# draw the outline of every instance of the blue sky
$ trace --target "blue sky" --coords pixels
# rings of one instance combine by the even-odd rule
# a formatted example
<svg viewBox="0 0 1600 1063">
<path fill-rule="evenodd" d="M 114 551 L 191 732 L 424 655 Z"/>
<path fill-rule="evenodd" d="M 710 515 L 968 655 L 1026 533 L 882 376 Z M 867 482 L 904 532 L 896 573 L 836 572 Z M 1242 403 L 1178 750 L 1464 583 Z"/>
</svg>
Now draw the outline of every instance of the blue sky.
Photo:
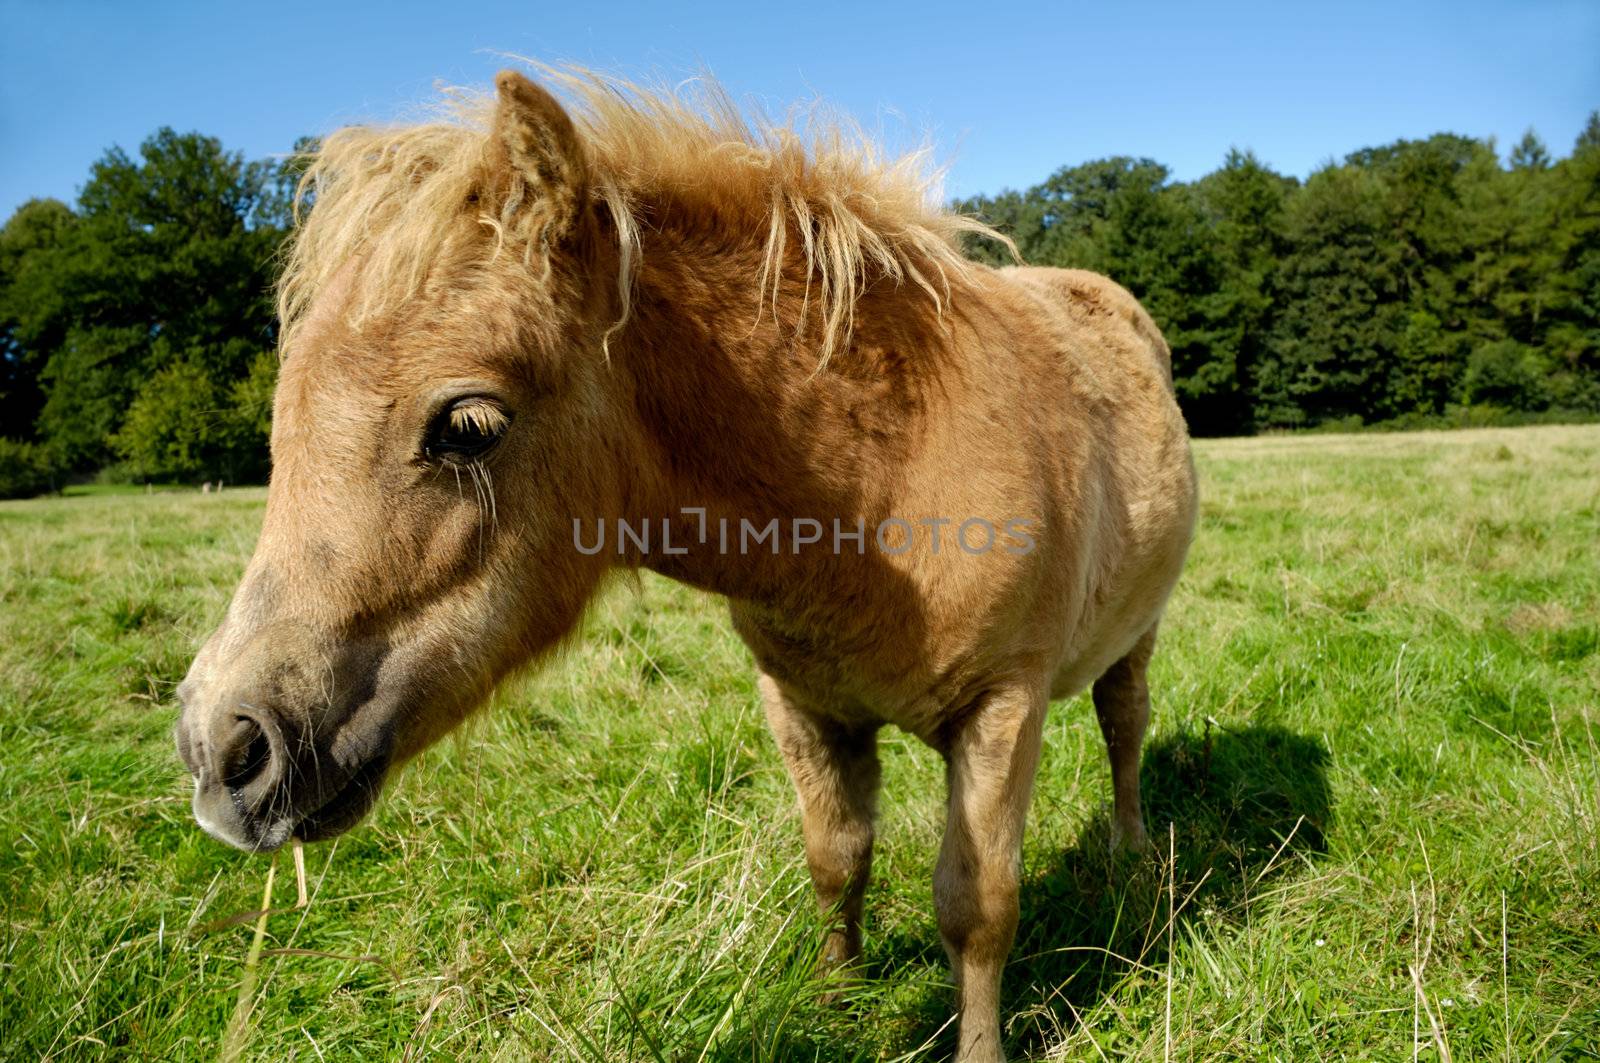
<svg viewBox="0 0 1600 1063">
<path fill-rule="evenodd" d="M 73 198 L 92 161 L 115 143 L 130 150 L 159 125 L 204 131 L 252 157 L 285 151 L 296 137 L 352 121 L 391 119 L 432 94 L 434 80 L 484 85 L 502 63 L 494 50 L 582 63 L 634 76 L 682 77 L 708 67 L 739 97 L 780 112 L 791 101 L 820 95 L 901 146 L 929 135 L 950 167 L 947 191 L 965 195 L 1033 184 L 1061 165 L 1113 154 L 1149 155 L 1186 180 L 1210 171 L 1232 145 L 1251 149 L 1280 171 L 1301 175 L 1356 148 L 1444 130 L 1499 138 L 1502 150 L 1533 125 L 1558 155 L 1567 153 L 1589 110 L 1600 107 L 1600 0 L 1505 3 L 1113 3 L 840 4 L 795 0 L 786 5 L 501 2 L 497 0 L 253 5 L 122 0 L 0 0 L 0 218 L 34 194 Z"/>
</svg>

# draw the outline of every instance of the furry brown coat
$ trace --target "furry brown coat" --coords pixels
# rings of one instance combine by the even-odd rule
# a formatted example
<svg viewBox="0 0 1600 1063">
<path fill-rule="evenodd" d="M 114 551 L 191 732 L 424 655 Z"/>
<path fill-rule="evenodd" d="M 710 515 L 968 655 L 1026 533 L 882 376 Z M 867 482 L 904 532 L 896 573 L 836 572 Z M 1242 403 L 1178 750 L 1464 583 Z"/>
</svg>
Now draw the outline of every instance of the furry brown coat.
<svg viewBox="0 0 1600 1063">
<path fill-rule="evenodd" d="M 1090 686 L 1112 761 L 1117 841 L 1144 845 L 1136 777 L 1149 704 L 1144 678 L 1161 612 L 1181 568 L 1196 514 L 1195 481 L 1161 334 L 1130 294 L 1096 274 L 1044 269 L 992 270 L 961 258 L 957 238 L 982 226 L 931 206 L 917 160 L 891 162 L 822 122 L 807 140 L 788 126 L 747 123 L 714 87 L 696 105 L 581 74 L 550 74 L 567 89 L 569 107 L 519 74 L 503 73 L 496 101 L 463 101 L 455 119 L 396 129 L 350 129 L 330 137 L 307 177 L 312 210 L 296 237 L 283 286 L 284 343 L 272 438 L 274 468 L 262 537 L 228 612 L 181 686 L 180 754 L 196 776 L 195 816 L 217 838 L 254 850 L 347 830 L 368 809 L 390 769 L 451 729 L 510 671 L 550 653 L 568 634 L 608 572 L 644 566 L 725 596 L 759 667 L 767 717 L 799 794 L 806 853 L 820 903 L 833 921 L 826 960 L 846 963 L 857 954 L 878 780 L 876 731 L 891 723 L 937 747 L 949 763 L 948 824 L 935 875 L 934 903 L 960 990 L 960 1059 L 999 1059 L 998 988 L 1016 923 L 1019 849 L 1048 702 Z"/>
</svg>

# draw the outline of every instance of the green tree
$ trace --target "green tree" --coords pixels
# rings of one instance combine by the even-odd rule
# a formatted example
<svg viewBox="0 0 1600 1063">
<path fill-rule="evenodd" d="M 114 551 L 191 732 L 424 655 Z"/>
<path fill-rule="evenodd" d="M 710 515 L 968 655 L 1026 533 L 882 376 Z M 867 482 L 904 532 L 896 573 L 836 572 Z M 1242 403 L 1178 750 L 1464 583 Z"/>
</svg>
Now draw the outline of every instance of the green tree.
<svg viewBox="0 0 1600 1063">
<path fill-rule="evenodd" d="M 1547 147 L 1530 127 L 1508 156 L 1511 170 L 1524 170 L 1541 171 L 1549 168 L 1551 161 Z"/>
<path fill-rule="evenodd" d="M 1284 222 L 1289 249 L 1280 266 L 1277 310 L 1266 350 L 1256 372 L 1255 417 L 1262 426 L 1304 427 L 1339 418 L 1370 416 L 1374 396 L 1381 394 L 1400 328 L 1395 306 L 1399 288 L 1394 249 L 1385 228 L 1384 191 L 1378 178 L 1361 165 L 1330 166 L 1312 175 L 1302 190 L 1287 203 Z"/>
<path fill-rule="evenodd" d="M 1547 312 L 1536 340 L 1549 356 L 1559 380 L 1552 381 L 1558 407 L 1600 411 L 1600 112 L 1592 112 L 1570 155 L 1553 166 L 1548 175 L 1550 212 L 1548 216 L 1550 239 Z"/>
<path fill-rule="evenodd" d="M 220 381 L 217 374 L 194 356 L 171 360 L 142 386 L 109 441 L 130 475 L 142 479 L 171 480 L 221 479 L 231 482 L 261 478 L 266 473 L 264 442 L 270 430 L 271 397 L 276 377 L 277 357 L 270 351 L 250 352 L 240 349 L 236 356 L 252 358 L 246 374 L 230 383 Z"/>
<path fill-rule="evenodd" d="M 1199 430 L 1242 434 L 1256 428 L 1255 395 L 1258 367 L 1266 356 L 1280 280 L 1278 266 L 1288 247 L 1284 231 L 1284 205 L 1299 183 L 1275 173 L 1251 153 L 1232 149 L 1221 167 L 1193 186 L 1222 269 L 1215 291 L 1208 296 L 1207 316 L 1213 324 L 1213 345 L 1193 372 L 1196 385 L 1203 385 L 1211 407 L 1211 416 L 1196 420 Z M 1199 398 L 1201 387 L 1191 385 Z"/>
<path fill-rule="evenodd" d="M 70 305 L 51 272 L 57 250 L 66 242 L 77 219 L 66 205 L 55 199 L 33 199 L 22 205 L 0 231 L 0 435 L 23 440 L 31 438 L 44 396 L 39 380 L 45 353 L 59 348 L 70 323 Z"/>
<path fill-rule="evenodd" d="M 1523 411 L 1537 411 L 1546 408 L 1550 401 L 1548 367 L 1537 351 L 1513 340 L 1502 340 L 1480 346 L 1472 352 L 1461 385 L 1463 401 L 1472 404 L 1492 405 L 1505 409 Z"/>
<path fill-rule="evenodd" d="M 0 499 L 27 497 L 55 489 L 60 486 L 60 469 L 51 452 L 41 445 L 0 437 Z"/>
<path fill-rule="evenodd" d="M 200 478 L 208 469 L 210 460 L 224 431 L 227 411 L 223 408 L 216 383 L 207 369 L 191 361 L 176 361 L 159 370 L 137 394 L 119 428 L 109 439 L 114 449 L 143 477 L 162 479 Z"/>
<path fill-rule="evenodd" d="M 6 329 L 6 366 L 27 367 L 38 392 L 9 401 L 23 418 L 30 402 L 36 414 L 29 427 L 72 468 L 87 471 L 122 455 L 149 475 L 220 475 L 242 469 L 238 439 L 202 421 L 178 421 L 165 430 L 188 438 L 163 442 L 157 461 L 148 424 L 125 429 L 124 421 L 151 409 L 194 413 L 198 395 L 225 405 L 277 341 L 270 294 L 276 250 L 286 230 L 293 171 L 225 151 L 214 138 L 162 129 L 142 144 L 137 159 L 115 148 L 94 164 L 74 212 L 58 204 L 29 204 L 10 221 L 0 245 L 0 320 Z M 249 445 L 264 455 L 265 433 L 257 433 Z M 159 398 L 154 390 L 179 387 L 181 394 Z"/>
</svg>

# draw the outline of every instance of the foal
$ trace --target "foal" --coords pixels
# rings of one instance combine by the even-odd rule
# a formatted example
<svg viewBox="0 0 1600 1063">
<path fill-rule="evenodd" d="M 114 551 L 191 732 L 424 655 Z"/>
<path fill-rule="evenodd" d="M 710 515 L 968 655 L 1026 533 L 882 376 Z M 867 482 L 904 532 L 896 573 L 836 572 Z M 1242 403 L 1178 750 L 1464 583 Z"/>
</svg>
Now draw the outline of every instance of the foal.
<svg viewBox="0 0 1600 1063">
<path fill-rule="evenodd" d="M 335 835 L 361 819 L 392 769 L 455 726 L 507 672 L 549 653 L 570 632 L 608 571 L 644 567 L 725 596 L 757 664 L 766 714 L 799 795 L 807 861 L 831 929 L 825 957 L 843 964 L 857 955 L 879 777 L 876 732 L 892 723 L 938 748 L 948 763 L 948 821 L 933 883 L 938 921 L 959 988 L 959 1059 L 999 1060 L 998 989 L 1016 923 L 1020 844 L 1048 702 L 1090 686 L 1111 759 L 1116 843 L 1144 846 L 1137 779 L 1155 629 L 1189 544 L 1197 503 L 1184 423 L 1171 394 L 1169 352 L 1153 322 L 1127 292 L 1095 274 L 1045 269 L 992 270 L 962 259 L 957 240 L 981 225 L 933 207 L 916 159 L 890 163 L 834 130 L 805 139 L 787 127 L 748 124 L 714 87 L 698 105 L 582 74 L 560 74 L 572 109 L 516 72 L 501 73 L 495 98 L 460 103 L 466 114 L 421 126 L 343 129 L 325 142 L 303 186 L 313 205 L 290 250 L 280 296 L 283 356 L 272 429 L 273 474 L 260 541 L 227 613 L 180 687 L 179 752 L 195 776 L 194 815 L 215 837 L 249 850 Z"/>
</svg>

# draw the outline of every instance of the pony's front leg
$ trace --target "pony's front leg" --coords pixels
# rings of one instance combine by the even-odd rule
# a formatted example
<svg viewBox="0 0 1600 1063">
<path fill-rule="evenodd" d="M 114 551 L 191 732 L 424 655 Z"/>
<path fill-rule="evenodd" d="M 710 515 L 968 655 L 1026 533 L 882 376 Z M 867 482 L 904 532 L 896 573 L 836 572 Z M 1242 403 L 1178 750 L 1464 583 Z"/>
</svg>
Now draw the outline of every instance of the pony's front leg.
<svg viewBox="0 0 1600 1063">
<path fill-rule="evenodd" d="M 965 714 L 946 748 L 948 790 L 947 824 L 933 884 L 939 927 L 957 983 L 959 1015 L 958 1063 L 989 1063 L 1003 1059 L 1000 1042 L 999 999 L 1001 976 L 1016 931 L 1021 840 L 1038 761 L 1047 699 L 1044 689 L 1017 687 L 990 692 Z"/>
<path fill-rule="evenodd" d="M 860 952 L 862 907 L 871 865 L 877 795 L 880 777 L 875 724 L 850 726 L 808 709 L 800 698 L 770 676 L 762 675 L 760 684 L 766 715 L 799 797 L 806 856 L 820 910 L 832 922 L 821 957 L 825 969 L 853 962 Z"/>
</svg>

